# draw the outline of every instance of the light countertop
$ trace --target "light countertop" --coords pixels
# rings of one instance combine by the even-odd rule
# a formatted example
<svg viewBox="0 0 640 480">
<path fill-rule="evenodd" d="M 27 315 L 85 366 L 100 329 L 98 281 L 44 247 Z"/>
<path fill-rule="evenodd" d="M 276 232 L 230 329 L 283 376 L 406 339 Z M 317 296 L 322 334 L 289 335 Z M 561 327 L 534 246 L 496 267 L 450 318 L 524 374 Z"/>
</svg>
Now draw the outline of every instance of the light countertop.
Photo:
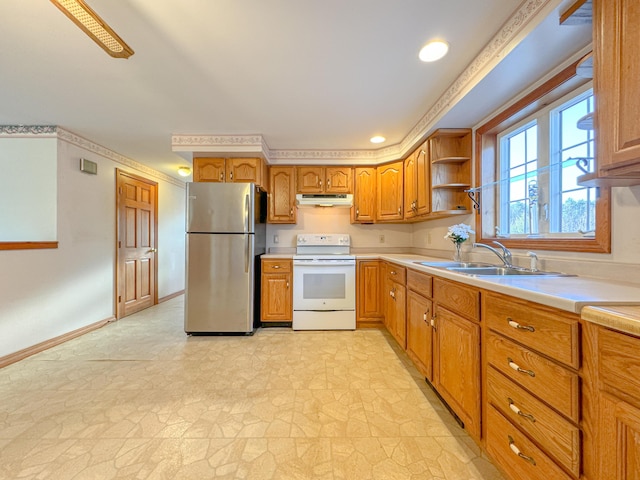
<svg viewBox="0 0 640 480">
<path fill-rule="evenodd" d="M 474 277 L 437 268 L 420 265 L 419 262 L 442 262 L 446 259 L 410 254 L 370 254 L 356 254 L 357 260 L 380 259 L 396 263 L 423 272 L 483 289 L 508 295 L 575 313 L 580 313 L 583 307 L 590 305 L 600 306 L 617 305 L 637 305 L 640 312 L 640 286 L 632 284 L 578 276 L 561 277 L 545 276 L 516 276 Z M 293 254 L 264 254 L 262 258 L 291 258 Z M 640 333 L 640 319 L 638 329 Z"/>
<path fill-rule="evenodd" d="M 600 307 L 590 306 L 584 308 L 581 315 L 582 319 L 602 326 L 636 336 L 640 336 L 640 306 L 618 306 Z"/>
</svg>

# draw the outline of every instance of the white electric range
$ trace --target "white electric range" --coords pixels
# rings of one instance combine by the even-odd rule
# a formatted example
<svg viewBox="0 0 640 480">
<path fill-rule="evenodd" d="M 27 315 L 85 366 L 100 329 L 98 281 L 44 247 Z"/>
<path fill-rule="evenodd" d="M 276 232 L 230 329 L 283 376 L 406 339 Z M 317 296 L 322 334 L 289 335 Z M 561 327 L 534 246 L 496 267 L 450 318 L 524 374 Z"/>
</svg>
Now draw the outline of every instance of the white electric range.
<svg viewBox="0 0 640 480">
<path fill-rule="evenodd" d="M 292 326 L 294 330 L 354 330 L 356 326 L 355 303 L 356 305 L 355 285 L 356 263 L 355 256 L 350 254 L 350 237 L 346 234 L 298 234 L 296 253 L 293 258 L 293 319 Z"/>
</svg>

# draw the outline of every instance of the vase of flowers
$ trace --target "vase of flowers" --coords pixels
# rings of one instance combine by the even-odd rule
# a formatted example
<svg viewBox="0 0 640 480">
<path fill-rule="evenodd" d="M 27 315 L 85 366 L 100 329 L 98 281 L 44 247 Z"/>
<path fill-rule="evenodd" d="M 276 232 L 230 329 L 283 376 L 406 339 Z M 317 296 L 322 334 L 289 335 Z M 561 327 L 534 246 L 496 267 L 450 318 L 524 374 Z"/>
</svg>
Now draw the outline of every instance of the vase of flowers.
<svg viewBox="0 0 640 480">
<path fill-rule="evenodd" d="M 464 242 L 470 238 L 470 234 L 474 234 L 475 233 L 468 224 L 457 224 L 449 227 L 448 231 L 444 238 L 449 239 L 453 242 L 455 248 L 454 257 L 454 261 L 458 262 L 462 262 L 462 256 L 461 247 Z"/>
</svg>

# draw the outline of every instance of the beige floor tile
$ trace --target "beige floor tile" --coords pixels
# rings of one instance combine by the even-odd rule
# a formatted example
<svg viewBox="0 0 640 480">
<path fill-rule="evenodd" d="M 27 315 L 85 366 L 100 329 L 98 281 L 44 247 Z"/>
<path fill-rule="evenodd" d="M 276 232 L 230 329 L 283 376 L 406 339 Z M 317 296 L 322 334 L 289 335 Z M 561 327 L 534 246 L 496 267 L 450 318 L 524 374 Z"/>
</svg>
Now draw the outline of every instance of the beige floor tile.
<svg viewBox="0 0 640 480">
<path fill-rule="evenodd" d="M 259 329 L 253 336 L 186 336 L 182 328 L 183 301 L 180 297 L 146 310 L 0 370 L 0 479 L 167 479 L 324 480 L 381 479 L 503 480 L 501 476 L 446 410 L 404 354 L 385 331 L 371 329 L 348 332 L 297 332 L 284 328 Z"/>
</svg>

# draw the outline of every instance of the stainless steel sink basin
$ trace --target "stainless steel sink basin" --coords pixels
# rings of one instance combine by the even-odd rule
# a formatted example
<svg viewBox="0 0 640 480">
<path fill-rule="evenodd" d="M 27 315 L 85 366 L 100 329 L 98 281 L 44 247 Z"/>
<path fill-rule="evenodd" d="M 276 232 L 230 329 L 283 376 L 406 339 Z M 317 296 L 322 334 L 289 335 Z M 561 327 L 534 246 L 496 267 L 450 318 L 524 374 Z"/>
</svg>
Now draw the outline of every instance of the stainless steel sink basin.
<svg viewBox="0 0 640 480">
<path fill-rule="evenodd" d="M 449 271 L 471 276 L 565 276 L 576 276 L 558 272 L 553 272 L 525 269 L 527 268 L 497 266 L 492 264 L 479 262 L 463 262 L 444 261 L 440 262 L 414 262 L 414 263 L 430 267 L 444 269 Z"/>
<path fill-rule="evenodd" d="M 550 272 L 518 268 L 514 268 L 495 266 L 473 267 L 452 266 L 445 269 L 454 272 L 472 276 L 557 276 L 573 276 L 558 272 Z"/>
</svg>

